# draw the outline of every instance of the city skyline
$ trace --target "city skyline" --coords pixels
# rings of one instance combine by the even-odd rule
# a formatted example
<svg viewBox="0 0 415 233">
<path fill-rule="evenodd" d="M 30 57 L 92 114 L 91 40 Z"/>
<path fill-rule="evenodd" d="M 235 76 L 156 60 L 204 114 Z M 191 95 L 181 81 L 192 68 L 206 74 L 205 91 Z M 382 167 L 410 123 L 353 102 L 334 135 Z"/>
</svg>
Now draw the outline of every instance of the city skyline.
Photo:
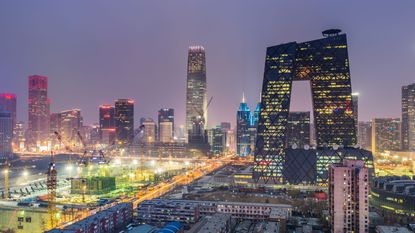
<svg viewBox="0 0 415 233">
<path fill-rule="evenodd" d="M 0 26 L 6 36 L 0 46 L 4 53 L 0 57 L 0 75 L 2 82 L 0 92 L 15 93 L 17 97 L 17 121 L 23 120 L 27 125 L 27 77 L 36 74 L 49 77 L 49 95 L 51 102 L 51 112 L 59 112 L 66 109 L 80 108 L 86 124 L 98 123 L 98 107 L 120 98 L 131 98 L 135 100 L 135 119 L 142 117 L 155 117 L 159 108 L 175 108 L 177 125 L 183 125 L 185 117 L 186 55 L 188 46 L 199 45 L 205 46 L 208 81 L 208 97 L 214 96 L 209 112 L 209 127 L 225 120 L 235 125 L 235 114 L 242 92 L 246 92 L 248 105 L 253 108 L 258 100 L 263 72 L 264 48 L 294 40 L 301 41 L 319 36 L 320 31 L 330 28 L 340 28 L 349 35 L 352 85 L 354 91 L 359 92 L 359 118 L 365 121 L 377 117 L 400 117 L 400 86 L 412 84 L 411 65 L 415 59 L 415 34 L 406 29 L 412 17 L 410 4 L 402 5 L 379 3 L 380 8 L 364 10 L 367 3 L 306 3 L 308 11 L 303 10 L 304 17 L 295 17 L 294 10 L 281 9 L 282 4 L 275 3 L 250 5 L 241 2 L 239 11 L 229 14 L 232 4 L 227 2 L 218 10 L 201 3 L 186 4 L 189 9 L 200 14 L 191 16 L 193 21 L 182 15 L 181 4 L 141 3 L 129 3 L 113 5 L 107 1 L 93 17 L 87 15 L 94 5 L 86 5 L 82 11 L 77 8 L 78 3 L 49 4 L 44 8 L 26 3 L 32 7 L 19 7 L 19 3 L 1 3 Z M 294 96 L 292 109 L 296 111 L 307 111 L 311 109 L 310 92 L 308 85 L 302 83 L 294 85 Z M 165 16 L 150 23 L 151 15 L 145 13 L 146 7 L 160 10 Z M 289 19 L 285 22 L 272 21 L 273 14 Z M 400 19 L 384 19 L 385 13 L 399 15 Z M 206 28 L 211 28 L 222 37 L 212 36 Z M 168 18 L 175 18 L 174 27 Z M 112 12 L 113 7 L 123 13 Z M 353 19 L 347 15 L 355 11 Z M 80 19 L 68 17 L 76 14 Z M 155 90 L 164 95 L 154 95 Z M 369 14 L 374 20 L 366 20 Z M 386 53 L 384 48 L 393 48 Z M 159 57 L 161 51 L 166 57 Z M 53 36 L 49 35 L 50 30 L 54 32 Z M 390 38 L 399 38 L 398 42 Z M 78 36 L 70 37 L 75 32 Z M 304 93 L 298 96 L 295 92 Z"/>
</svg>

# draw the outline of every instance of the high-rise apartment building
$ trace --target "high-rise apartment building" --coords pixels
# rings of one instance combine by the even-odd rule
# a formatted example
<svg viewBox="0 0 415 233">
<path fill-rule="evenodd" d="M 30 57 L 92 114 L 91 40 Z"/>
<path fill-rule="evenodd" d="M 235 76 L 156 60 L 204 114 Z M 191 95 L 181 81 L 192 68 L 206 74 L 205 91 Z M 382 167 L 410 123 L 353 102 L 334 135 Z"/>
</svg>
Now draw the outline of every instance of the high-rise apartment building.
<svg viewBox="0 0 415 233">
<path fill-rule="evenodd" d="M 370 122 L 359 122 L 358 125 L 358 143 L 362 149 L 371 150 L 372 136 L 372 123 Z"/>
<path fill-rule="evenodd" d="M 10 112 L 12 114 L 13 128 L 14 128 L 17 122 L 16 105 L 17 107 L 16 95 L 11 93 L 0 93 L 0 111 L 6 112 Z"/>
<path fill-rule="evenodd" d="M 203 137 L 204 131 L 207 125 L 207 94 L 206 71 L 206 66 L 205 49 L 201 46 L 191 46 L 188 51 L 187 81 L 186 96 L 186 133 L 189 134 L 188 138 L 190 144 L 190 137 L 196 138 Z M 201 130 L 194 130 L 195 124 L 198 124 Z M 198 133 L 201 135 L 190 135 L 190 134 Z"/>
<path fill-rule="evenodd" d="M 0 160 L 3 160 L 11 158 L 13 150 L 12 149 L 13 129 L 13 115 L 11 112 L 3 111 L 0 110 Z"/>
<path fill-rule="evenodd" d="M 50 101 L 48 97 L 48 78 L 45 76 L 33 75 L 28 78 L 29 97 L 28 100 L 29 109 L 28 114 L 28 140 L 31 145 L 37 146 L 37 148 L 48 146 L 48 144 L 50 133 Z"/>
<path fill-rule="evenodd" d="M 382 152 L 386 150 L 401 150 L 401 123 L 399 118 L 376 118 L 372 120 L 372 153 Z"/>
<path fill-rule="evenodd" d="M 402 113 L 402 138 L 401 142 L 402 146 L 402 150 L 408 151 L 415 151 L 415 83 L 410 85 L 404 86 L 402 88 L 402 97 L 401 101 Z"/>
<path fill-rule="evenodd" d="M 115 122 L 115 136 L 118 145 L 125 146 L 129 145 L 132 141 L 134 137 L 134 101 L 131 99 L 119 99 L 115 101 L 115 116 L 114 114 Z"/>
<path fill-rule="evenodd" d="M 279 183 L 284 182 L 282 173 L 285 157 L 286 134 L 288 121 L 292 84 L 293 81 L 309 80 L 311 84 L 311 90 L 313 101 L 314 122 L 317 147 L 325 147 L 337 145 L 348 147 L 356 145 L 356 130 L 354 120 L 352 96 L 346 35 L 337 29 L 323 31 L 324 38 L 301 43 L 293 42 L 267 48 L 266 60 L 261 99 L 261 111 L 259 116 L 255 155 L 254 179 L 272 180 Z"/>
<path fill-rule="evenodd" d="M 161 126 L 161 122 L 167 121 L 171 122 L 172 128 L 171 134 L 172 133 L 171 137 L 174 137 L 174 109 L 170 108 L 163 108 L 158 111 L 158 135 L 160 142 L 161 140 L 161 131 L 160 133 Z"/>
<path fill-rule="evenodd" d="M 310 143 L 310 112 L 290 112 L 288 116 L 287 128 L 286 135 L 286 147 L 289 148 L 304 148 L 305 145 L 309 145 Z"/>
<path fill-rule="evenodd" d="M 159 122 L 159 141 L 162 143 L 172 143 L 173 141 L 173 124 L 171 121 L 167 120 L 161 120 L 163 121 Z"/>
<path fill-rule="evenodd" d="M 149 143 L 154 143 L 156 140 L 156 124 L 152 118 L 148 118 L 143 121 L 144 128 L 143 135 L 143 136 L 144 143 L 151 144 Z"/>
<path fill-rule="evenodd" d="M 100 106 L 99 107 L 99 135 L 101 143 L 107 144 L 111 144 L 114 142 L 115 138 L 115 110 L 114 106 L 110 105 L 102 105 Z"/>
<path fill-rule="evenodd" d="M 365 165 L 364 161 L 356 160 L 349 160 L 345 159 L 341 164 L 332 164 L 329 168 L 329 202 L 330 220 L 331 232 L 336 233 L 365 233 L 369 232 L 369 203 L 368 199 L 369 193 L 369 173 L 368 169 Z"/>
</svg>

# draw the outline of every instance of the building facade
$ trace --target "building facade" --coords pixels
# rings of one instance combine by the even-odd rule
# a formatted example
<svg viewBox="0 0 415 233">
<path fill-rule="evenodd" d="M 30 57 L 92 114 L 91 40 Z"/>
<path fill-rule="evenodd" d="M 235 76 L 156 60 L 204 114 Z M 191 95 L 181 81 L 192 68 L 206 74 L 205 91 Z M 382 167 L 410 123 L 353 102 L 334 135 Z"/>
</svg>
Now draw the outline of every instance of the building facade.
<svg viewBox="0 0 415 233">
<path fill-rule="evenodd" d="M 48 78 L 45 76 L 33 75 L 28 77 L 28 83 L 29 92 L 28 107 L 29 108 L 28 115 L 28 143 L 36 147 L 37 151 L 40 147 L 47 149 L 50 133 L 50 101 L 48 97 Z"/>
<path fill-rule="evenodd" d="M 370 150 L 372 149 L 371 144 L 372 146 L 372 123 L 370 122 L 359 122 L 358 125 L 358 143 L 363 149 Z"/>
<path fill-rule="evenodd" d="M 401 101 L 402 113 L 402 132 L 401 145 L 403 150 L 415 151 L 415 83 L 410 85 L 404 86 L 402 88 L 402 97 Z"/>
<path fill-rule="evenodd" d="M 288 121 L 292 82 L 296 81 L 309 80 L 311 84 L 311 90 L 313 102 L 314 123 L 317 147 L 323 147 L 339 145 L 344 146 L 353 146 L 357 143 L 353 109 L 352 96 L 346 35 L 337 29 L 323 31 L 324 38 L 301 43 L 292 42 L 267 48 L 266 60 L 262 93 L 255 154 L 254 176 L 258 179 L 271 180 L 278 183 L 283 183 L 282 170 L 285 159 L 286 134 Z"/>
<path fill-rule="evenodd" d="M 149 118 L 148 118 L 143 121 L 144 129 L 143 137 L 144 143 L 149 144 L 154 143 L 156 140 L 156 124 L 153 119 Z"/>
<path fill-rule="evenodd" d="M 191 46 L 188 51 L 187 79 L 186 98 L 186 133 L 189 134 L 196 133 L 203 134 L 203 132 L 206 128 L 207 124 L 207 94 L 206 71 L 206 64 L 205 49 L 201 46 Z M 195 124 L 200 124 L 201 131 L 197 131 L 193 130 Z"/>
<path fill-rule="evenodd" d="M 159 131 L 159 141 L 162 143 L 171 143 L 174 141 L 173 136 L 173 124 L 171 121 L 167 120 L 162 120 L 159 124 L 158 133 Z"/>
<path fill-rule="evenodd" d="M 250 109 L 245 101 L 245 98 L 243 97 L 238 110 L 237 113 L 236 121 L 237 125 L 236 132 L 237 148 L 237 152 L 238 156 L 243 157 L 245 157 L 251 154 L 251 141 L 250 132 L 249 130 L 251 126 L 251 113 Z"/>
<path fill-rule="evenodd" d="M 132 141 L 134 137 L 134 101 L 131 99 L 119 99 L 115 101 L 115 131 L 117 143 L 118 145 L 123 146 L 129 145 Z"/>
<path fill-rule="evenodd" d="M 13 114 L 9 112 L 4 111 L 0 111 L 0 160 L 5 160 L 11 158 L 13 150 L 12 149 L 13 129 Z"/>
<path fill-rule="evenodd" d="M 59 113 L 59 121 L 60 129 L 59 131 L 62 137 L 68 142 L 73 145 L 78 144 L 76 145 L 81 145 L 80 139 L 78 137 L 78 132 L 80 132 L 82 128 L 83 124 L 83 120 L 81 114 L 81 110 L 79 109 L 73 109 L 69 110 L 66 110 Z"/>
<path fill-rule="evenodd" d="M 310 112 L 290 112 L 288 116 L 287 128 L 286 135 L 286 147 L 289 148 L 304 148 L 304 146 L 309 145 L 310 145 Z"/>
<path fill-rule="evenodd" d="M 386 150 L 401 150 L 401 123 L 399 118 L 376 118 L 372 120 L 372 153 L 384 152 Z"/>
<path fill-rule="evenodd" d="M 342 164 L 332 164 L 329 169 L 329 207 L 331 232 L 336 233 L 344 233 L 348 232 L 365 233 L 369 232 L 369 204 L 368 200 L 369 192 L 369 180 L 368 169 L 364 166 L 364 161 L 354 160 L 343 160 Z"/>
<path fill-rule="evenodd" d="M 13 128 L 13 130 L 17 122 L 17 112 L 16 108 L 17 104 L 16 95 L 11 93 L 0 93 L 0 111 L 6 112 L 10 112 L 12 114 Z"/>
<path fill-rule="evenodd" d="M 102 105 L 100 106 L 99 107 L 99 132 L 100 142 L 104 144 L 111 144 L 114 142 L 115 138 L 115 110 L 114 106 L 110 105 Z"/>
</svg>

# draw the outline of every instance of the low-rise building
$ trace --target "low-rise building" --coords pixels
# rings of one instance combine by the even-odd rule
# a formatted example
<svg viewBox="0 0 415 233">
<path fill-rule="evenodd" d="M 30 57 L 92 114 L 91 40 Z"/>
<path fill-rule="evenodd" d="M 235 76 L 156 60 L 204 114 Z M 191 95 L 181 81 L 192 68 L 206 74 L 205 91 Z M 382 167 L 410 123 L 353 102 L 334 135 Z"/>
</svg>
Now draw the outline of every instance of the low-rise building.
<svg viewBox="0 0 415 233">
<path fill-rule="evenodd" d="M 379 233 L 411 233 L 411 231 L 404 227 L 394 226 L 377 226 L 376 228 L 376 232 Z"/>
</svg>

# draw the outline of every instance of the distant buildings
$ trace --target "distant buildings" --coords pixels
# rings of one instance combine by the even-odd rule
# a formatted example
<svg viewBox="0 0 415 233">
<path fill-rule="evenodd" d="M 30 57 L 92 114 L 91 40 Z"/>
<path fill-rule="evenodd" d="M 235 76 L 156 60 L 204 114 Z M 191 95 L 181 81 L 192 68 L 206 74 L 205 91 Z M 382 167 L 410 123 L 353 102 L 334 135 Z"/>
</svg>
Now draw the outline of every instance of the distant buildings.
<svg viewBox="0 0 415 233">
<path fill-rule="evenodd" d="M 50 133 L 50 101 L 48 97 L 48 78 L 45 76 L 33 75 L 28 78 L 29 99 L 28 100 L 29 105 L 28 126 L 28 143 L 36 147 L 37 150 L 47 150 Z"/>
<path fill-rule="evenodd" d="M 236 118 L 236 134 L 237 154 L 241 157 L 245 157 L 249 155 L 252 155 L 255 147 L 257 128 L 259 108 L 259 103 L 252 114 L 250 109 L 245 100 L 245 96 L 243 94 L 242 102 L 240 103 Z"/>
<path fill-rule="evenodd" d="M 366 168 L 363 161 L 345 159 L 342 164 L 332 164 L 329 168 L 329 202 L 330 222 L 331 232 L 339 233 L 344 232 L 369 232 L 369 202 L 368 198 L 369 194 L 369 175 L 368 168 Z"/>
<path fill-rule="evenodd" d="M 208 140 L 210 147 L 210 152 L 214 155 L 220 155 L 225 152 L 226 148 L 226 134 L 221 127 L 221 125 L 217 125 L 216 127 L 208 130 Z"/>
<path fill-rule="evenodd" d="M 106 144 L 110 144 L 114 143 L 116 130 L 115 125 L 115 110 L 114 106 L 110 105 L 103 105 L 99 106 L 99 129 L 100 139 L 101 143 Z"/>
<path fill-rule="evenodd" d="M 162 143 L 171 143 L 174 141 L 173 136 L 173 123 L 170 121 L 166 120 L 162 120 L 159 124 L 158 130 L 159 134 L 159 141 Z"/>
<path fill-rule="evenodd" d="M 148 118 L 143 121 L 144 129 L 143 137 L 144 143 L 148 144 L 153 143 L 156 141 L 156 124 L 153 119 L 149 118 Z"/>
<path fill-rule="evenodd" d="M 310 80 L 313 101 L 314 123 L 317 147 L 329 147 L 338 145 L 346 147 L 354 146 L 357 142 L 353 106 L 346 35 L 337 29 L 323 31 L 324 38 L 300 43 L 292 42 L 267 48 L 266 60 L 261 101 L 261 111 L 259 116 L 255 155 L 254 177 L 258 179 L 271 180 L 278 183 L 285 183 L 282 175 L 285 158 L 285 151 L 292 81 Z"/>
<path fill-rule="evenodd" d="M 310 145 L 310 112 L 290 112 L 288 116 L 287 128 L 286 135 L 286 147 L 289 148 L 295 147 L 296 148 L 304 148 L 305 145 Z"/>
<path fill-rule="evenodd" d="M 401 123 L 399 118 L 376 118 L 372 120 L 372 153 L 382 152 L 386 150 L 401 150 Z"/>
<path fill-rule="evenodd" d="M 186 100 L 186 132 L 189 136 L 188 138 L 189 144 L 192 139 L 189 138 L 193 136 L 193 139 L 203 137 L 204 131 L 207 125 L 207 95 L 206 72 L 206 66 L 205 49 L 201 46 L 193 46 L 189 48 L 188 55 L 187 77 Z M 196 127 L 201 129 L 193 129 Z"/>
<path fill-rule="evenodd" d="M 171 138 L 175 137 L 174 136 L 175 125 L 174 124 L 174 109 L 170 108 L 163 108 L 158 111 L 158 129 L 159 129 L 158 133 L 158 137 L 161 142 L 161 131 L 160 133 L 161 126 L 161 122 L 167 122 L 165 121 L 171 122 L 172 129 L 171 130 Z M 170 141 L 172 140 L 170 139 L 169 139 Z M 167 125 L 166 123 L 165 125 Z M 167 136 L 166 134 L 165 136 Z"/>
<path fill-rule="evenodd" d="M 11 158 L 13 150 L 12 149 L 13 129 L 13 114 L 9 112 L 3 111 L 0 110 L 0 160 L 3 160 Z"/>
<path fill-rule="evenodd" d="M 134 101 L 131 99 L 119 99 L 115 101 L 115 132 L 117 143 L 122 146 L 125 146 L 131 143 L 134 137 Z"/>
<path fill-rule="evenodd" d="M 402 100 L 401 98 L 402 104 L 402 137 L 401 142 L 402 146 L 402 150 L 411 151 L 415 151 L 415 83 L 410 85 L 404 86 L 402 88 Z"/>
<path fill-rule="evenodd" d="M 75 144 L 75 142 L 79 142 L 80 142 L 78 136 L 78 131 L 80 131 L 83 125 L 83 120 L 81 114 L 81 110 L 79 109 L 72 109 L 70 110 L 66 110 L 59 113 L 60 119 L 60 133 L 65 140 Z M 82 144 L 78 143 L 78 146 Z"/>
<path fill-rule="evenodd" d="M 358 124 L 359 120 L 358 115 L 358 105 L 359 93 L 355 92 L 353 93 L 352 94 L 353 110 L 354 121 L 355 123 L 356 132 L 358 132 Z"/>
</svg>

